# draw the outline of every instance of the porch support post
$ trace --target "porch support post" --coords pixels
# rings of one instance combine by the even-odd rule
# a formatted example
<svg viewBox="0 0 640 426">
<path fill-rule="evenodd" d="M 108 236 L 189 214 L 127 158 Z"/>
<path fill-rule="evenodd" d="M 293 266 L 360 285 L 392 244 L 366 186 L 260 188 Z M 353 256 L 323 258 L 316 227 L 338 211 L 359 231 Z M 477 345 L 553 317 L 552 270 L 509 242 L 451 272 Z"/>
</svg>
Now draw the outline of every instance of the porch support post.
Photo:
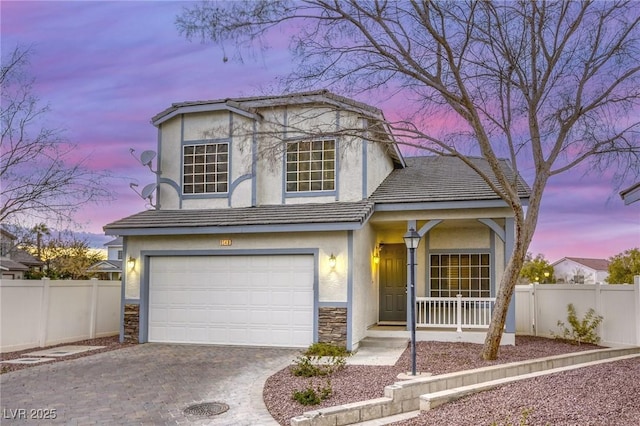
<svg viewBox="0 0 640 426">
<path fill-rule="evenodd" d="M 505 266 L 510 261 L 512 252 L 515 244 L 515 220 L 511 217 L 507 217 L 505 220 L 505 253 L 504 251 L 505 259 Z M 511 298 L 508 309 L 505 326 L 505 332 L 510 333 L 515 333 L 516 331 L 515 299 L 515 292 Z"/>
</svg>

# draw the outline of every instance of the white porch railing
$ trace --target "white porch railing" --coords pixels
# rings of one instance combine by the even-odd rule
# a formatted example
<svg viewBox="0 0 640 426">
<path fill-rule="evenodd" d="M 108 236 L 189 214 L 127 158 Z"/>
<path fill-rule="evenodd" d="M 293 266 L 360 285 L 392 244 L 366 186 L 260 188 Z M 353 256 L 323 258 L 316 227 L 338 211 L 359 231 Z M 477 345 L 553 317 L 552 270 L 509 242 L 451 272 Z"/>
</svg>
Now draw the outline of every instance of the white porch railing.
<svg viewBox="0 0 640 426">
<path fill-rule="evenodd" d="M 461 332 L 463 328 L 487 328 L 491 320 L 493 307 L 495 303 L 495 298 L 480 298 L 462 297 L 462 294 L 455 297 L 417 297 L 416 300 L 417 305 L 416 310 L 416 327 L 424 327 L 449 328 L 456 327 L 457 332 Z"/>
</svg>

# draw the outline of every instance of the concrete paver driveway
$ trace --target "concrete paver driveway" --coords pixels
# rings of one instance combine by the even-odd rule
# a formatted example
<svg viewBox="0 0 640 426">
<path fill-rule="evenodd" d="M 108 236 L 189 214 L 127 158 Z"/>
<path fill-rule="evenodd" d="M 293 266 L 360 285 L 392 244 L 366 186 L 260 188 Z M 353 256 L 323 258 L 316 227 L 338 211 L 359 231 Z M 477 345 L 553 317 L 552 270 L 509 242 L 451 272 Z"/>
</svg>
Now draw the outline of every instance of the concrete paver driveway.
<svg viewBox="0 0 640 426">
<path fill-rule="evenodd" d="M 42 365 L 1 375 L 0 382 L 2 424 L 69 424 L 74 425 L 97 424 L 150 424 L 276 425 L 262 403 L 262 386 L 266 378 L 295 359 L 299 351 L 292 349 L 153 344 L 144 344 L 49 365 Z M 227 412 L 209 417 L 186 415 L 182 411 L 192 404 L 210 401 L 221 402 L 230 406 Z M 48 415 L 49 419 L 35 420 Z"/>
</svg>

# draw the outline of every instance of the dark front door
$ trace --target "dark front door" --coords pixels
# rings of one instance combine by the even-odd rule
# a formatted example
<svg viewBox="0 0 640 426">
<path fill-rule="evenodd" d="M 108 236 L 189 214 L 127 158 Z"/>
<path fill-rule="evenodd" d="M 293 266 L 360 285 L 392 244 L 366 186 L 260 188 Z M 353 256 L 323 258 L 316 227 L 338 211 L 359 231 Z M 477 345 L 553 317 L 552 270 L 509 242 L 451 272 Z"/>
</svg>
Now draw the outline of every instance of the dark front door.
<svg viewBox="0 0 640 426">
<path fill-rule="evenodd" d="M 380 254 L 379 277 L 380 300 L 379 313 L 379 319 L 381 322 L 386 321 L 399 321 L 406 322 L 406 315 L 407 293 L 406 289 L 407 275 L 407 250 L 405 244 L 385 244 Z"/>
</svg>

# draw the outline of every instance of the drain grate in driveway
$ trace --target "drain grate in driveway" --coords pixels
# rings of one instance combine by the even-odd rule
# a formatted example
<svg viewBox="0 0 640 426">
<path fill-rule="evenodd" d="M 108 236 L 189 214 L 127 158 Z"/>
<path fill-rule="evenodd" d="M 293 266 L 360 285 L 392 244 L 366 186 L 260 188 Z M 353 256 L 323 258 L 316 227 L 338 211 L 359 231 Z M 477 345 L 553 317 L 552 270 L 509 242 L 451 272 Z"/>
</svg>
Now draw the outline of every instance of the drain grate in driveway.
<svg viewBox="0 0 640 426">
<path fill-rule="evenodd" d="M 225 412 L 229 409 L 229 405 L 219 402 L 207 402 L 188 406 L 183 412 L 188 415 L 207 416 L 211 416 L 220 414 Z"/>
</svg>

